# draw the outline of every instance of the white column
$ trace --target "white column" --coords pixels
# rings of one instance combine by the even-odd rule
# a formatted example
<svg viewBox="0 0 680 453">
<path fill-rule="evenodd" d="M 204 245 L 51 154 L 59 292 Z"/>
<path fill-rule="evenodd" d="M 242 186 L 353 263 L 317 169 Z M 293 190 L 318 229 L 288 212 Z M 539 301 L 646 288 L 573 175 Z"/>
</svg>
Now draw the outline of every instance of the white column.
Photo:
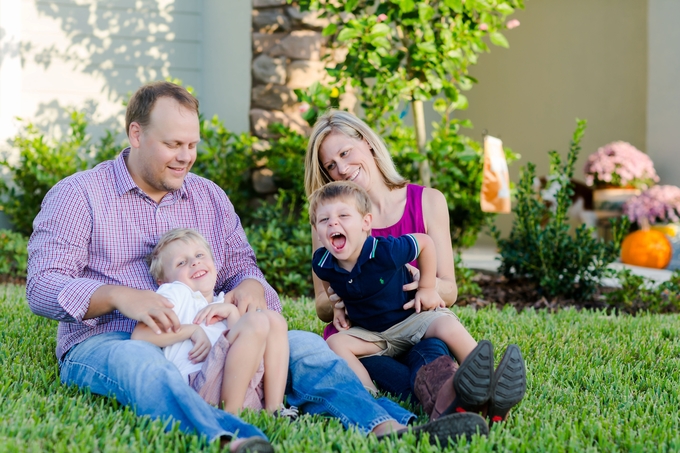
<svg viewBox="0 0 680 453">
<path fill-rule="evenodd" d="M 14 118 L 19 114 L 21 105 L 22 73 L 20 49 L 21 37 L 21 14 L 22 2 L 18 0 L 0 0 L 0 149 L 6 148 L 7 140 L 16 134 L 18 124 Z"/>
<path fill-rule="evenodd" d="M 198 93 L 201 104 L 201 110 L 207 119 L 217 114 L 229 130 L 236 132 L 244 132 L 249 130 L 250 89 L 251 85 L 251 16 L 252 8 L 250 0 L 203 0 L 203 39 L 202 43 L 203 75 L 202 93 Z"/>
<path fill-rule="evenodd" d="M 648 85 L 647 108 L 647 130 L 646 134 L 647 152 L 653 160 L 662 184 L 680 185 L 680 28 L 677 24 L 680 13 L 680 0 L 649 0 L 648 27 Z"/>
</svg>

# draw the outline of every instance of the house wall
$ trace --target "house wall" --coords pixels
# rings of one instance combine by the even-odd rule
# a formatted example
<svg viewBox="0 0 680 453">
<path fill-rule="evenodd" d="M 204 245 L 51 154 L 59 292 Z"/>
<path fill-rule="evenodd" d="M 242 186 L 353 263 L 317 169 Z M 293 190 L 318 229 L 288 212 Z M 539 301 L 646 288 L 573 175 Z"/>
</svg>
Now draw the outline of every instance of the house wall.
<svg viewBox="0 0 680 453">
<path fill-rule="evenodd" d="M 680 3 L 676 0 L 649 0 L 648 29 L 648 82 L 646 148 L 654 162 L 662 184 L 680 185 L 680 28 L 677 23 L 680 16 Z"/>
<path fill-rule="evenodd" d="M 520 27 L 505 32 L 510 44 L 509 50 L 492 46 L 491 53 L 480 56 L 478 63 L 470 72 L 479 82 L 467 95 L 471 107 L 460 115 L 473 121 L 475 128 L 466 132 L 480 141 L 483 129 L 501 138 L 505 145 L 522 155 L 522 159 L 511 167 L 511 178 L 517 182 L 520 167 L 531 161 L 537 165 L 537 175 L 545 175 L 549 168 L 548 150 L 556 149 L 565 157 L 577 117 L 589 121 L 575 173 L 576 178 L 583 179 L 582 170 L 587 156 L 600 146 L 615 140 L 627 141 L 644 151 L 647 147 L 647 0 L 589 0 L 547 1 L 530 0 L 526 2 L 526 9 L 512 16 L 521 22 Z M 512 215 L 499 215 L 498 223 L 502 230 L 509 231 Z"/>
</svg>

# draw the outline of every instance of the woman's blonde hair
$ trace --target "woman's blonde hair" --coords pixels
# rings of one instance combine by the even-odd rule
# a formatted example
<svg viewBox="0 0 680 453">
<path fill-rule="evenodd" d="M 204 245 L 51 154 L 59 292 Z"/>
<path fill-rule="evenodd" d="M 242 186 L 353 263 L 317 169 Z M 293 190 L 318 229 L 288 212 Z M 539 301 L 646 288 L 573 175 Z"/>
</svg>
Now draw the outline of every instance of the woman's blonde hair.
<svg viewBox="0 0 680 453">
<path fill-rule="evenodd" d="M 398 172 L 383 140 L 364 122 L 353 114 L 345 111 L 335 110 L 330 110 L 323 115 L 319 117 L 311 133 L 305 157 L 305 191 L 308 196 L 321 187 L 333 181 L 319 160 L 319 150 L 326 137 L 333 132 L 340 132 L 348 137 L 366 141 L 373 154 L 376 164 L 383 177 L 383 181 L 391 190 L 403 187 L 408 183 Z"/>
</svg>

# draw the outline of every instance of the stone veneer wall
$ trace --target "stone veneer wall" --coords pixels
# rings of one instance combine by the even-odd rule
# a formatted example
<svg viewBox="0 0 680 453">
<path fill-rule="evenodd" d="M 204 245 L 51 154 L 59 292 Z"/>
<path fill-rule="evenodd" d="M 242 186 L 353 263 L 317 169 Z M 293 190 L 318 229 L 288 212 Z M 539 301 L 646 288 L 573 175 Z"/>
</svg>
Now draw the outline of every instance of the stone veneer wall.
<svg viewBox="0 0 680 453">
<path fill-rule="evenodd" d="M 286 0 L 252 0 L 252 42 L 253 50 L 250 122 L 252 132 L 262 138 L 271 138 L 267 127 L 274 122 L 279 122 L 301 133 L 306 133 L 310 130 L 306 122 L 302 119 L 300 109 L 305 107 L 298 102 L 293 89 L 306 89 L 316 81 L 323 81 L 327 76 L 325 69 L 326 65 L 334 64 L 336 58 L 345 58 L 337 51 L 333 52 L 325 46 L 325 40 L 321 33 L 322 29 L 330 23 L 328 18 L 320 18 L 318 12 L 301 12 L 297 6 L 287 4 Z"/>
</svg>

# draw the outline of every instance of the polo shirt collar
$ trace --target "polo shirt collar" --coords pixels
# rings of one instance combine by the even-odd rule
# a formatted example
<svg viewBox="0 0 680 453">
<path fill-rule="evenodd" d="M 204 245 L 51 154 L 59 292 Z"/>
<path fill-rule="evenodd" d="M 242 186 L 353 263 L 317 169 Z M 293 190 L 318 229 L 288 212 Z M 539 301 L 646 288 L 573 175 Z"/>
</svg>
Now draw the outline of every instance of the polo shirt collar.
<svg viewBox="0 0 680 453">
<path fill-rule="evenodd" d="M 137 185 L 132 178 L 127 167 L 125 160 L 130 155 L 130 147 L 126 147 L 114 161 L 113 165 L 114 173 L 114 182 L 118 196 L 122 196 L 128 192 L 135 189 L 142 193 L 144 193 Z M 186 177 L 181 187 L 179 190 L 174 192 L 172 196 L 177 197 L 178 194 L 183 199 L 188 199 L 188 192 L 186 188 Z"/>
<path fill-rule="evenodd" d="M 378 240 L 372 236 L 368 236 L 362 247 L 362 249 L 359 257 L 351 272 L 353 274 L 358 274 L 361 270 L 361 266 L 374 257 Z M 320 268 L 333 269 L 340 272 L 348 273 L 348 271 L 340 267 L 335 257 L 327 249 L 319 263 Z"/>
</svg>

